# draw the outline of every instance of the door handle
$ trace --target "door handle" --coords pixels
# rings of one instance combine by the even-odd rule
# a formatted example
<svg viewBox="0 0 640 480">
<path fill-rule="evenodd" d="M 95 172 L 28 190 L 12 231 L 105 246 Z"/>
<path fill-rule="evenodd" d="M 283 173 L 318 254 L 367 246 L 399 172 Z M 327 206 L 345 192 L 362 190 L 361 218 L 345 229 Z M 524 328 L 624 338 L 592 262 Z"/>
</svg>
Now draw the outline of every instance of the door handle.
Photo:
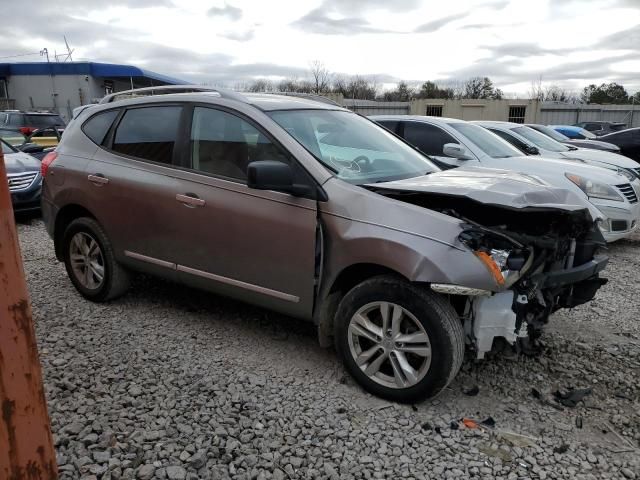
<svg viewBox="0 0 640 480">
<path fill-rule="evenodd" d="M 105 177 L 101 174 L 91 174 L 86 178 L 92 183 L 97 186 L 101 186 L 109 183 L 109 179 Z"/>
<path fill-rule="evenodd" d="M 205 205 L 205 200 L 199 198 L 193 194 L 176 194 L 175 198 L 179 202 L 189 207 L 201 207 Z"/>
</svg>

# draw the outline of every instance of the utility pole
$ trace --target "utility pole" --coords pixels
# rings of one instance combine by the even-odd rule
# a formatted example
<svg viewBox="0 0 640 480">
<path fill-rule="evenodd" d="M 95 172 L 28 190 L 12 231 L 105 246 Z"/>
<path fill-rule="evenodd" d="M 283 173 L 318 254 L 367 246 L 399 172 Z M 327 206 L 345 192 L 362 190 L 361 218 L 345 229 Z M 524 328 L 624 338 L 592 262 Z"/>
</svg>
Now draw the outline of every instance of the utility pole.
<svg viewBox="0 0 640 480">
<path fill-rule="evenodd" d="M 40 52 L 40 55 L 46 57 L 47 61 L 47 67 L 49 71 L 49 74 L 51 82 L 51 94 L 53 106 L 53 111 L 58 113 L 57 98 L 56 88 L 54 79 L 53 68 L 50 63 L 49 55 L 48 50 L 45 46 Z"/>
<path fill-rule="evenodd" d="M 0 478 L 4 480 L 54 480 L 58 478 L 56 461 L 45 398 L 30 305 L 18 242 L 3 154 L 0 148 L 0 411 Z"/>
</svg>

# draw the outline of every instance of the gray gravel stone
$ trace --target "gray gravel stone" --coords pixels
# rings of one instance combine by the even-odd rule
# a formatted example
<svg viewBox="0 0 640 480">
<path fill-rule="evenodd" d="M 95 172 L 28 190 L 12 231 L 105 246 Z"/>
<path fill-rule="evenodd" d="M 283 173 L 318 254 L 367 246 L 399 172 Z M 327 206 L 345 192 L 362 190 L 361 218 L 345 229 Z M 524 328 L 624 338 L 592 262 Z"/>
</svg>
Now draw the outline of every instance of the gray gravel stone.
<svg viewBox="0 0 640 480">
<path fill-rule="evenodd" d="M 146 464 L 141 466 L 138 470 L 136 475 L 138 479 L 143 480 L 149 480 L 153 477 L 156 470 L 155 466 L 151 464 Z"/>
<path fill-rule="evenodd" d="M 141 479 L 255 479 L 322 478 L 355 480 L 375 478 L 446 478 L 635 479 L 640 469 L 640 455 L 624 450 L 640 446 L 640 386 L 637 381 L 640 358 L 640 236 L 609 245 L 610 263 L 605 273 L 609 280 L 591 303 L 554 314 L 542 339 L 547 348 L 541 356 L 512 358 L 492 353 L 482 362 L 465 361 L 458 377 L 438 398 L 412 407 L 381 401 L 362 391 L 346 375 L 335 354 L 317 346 L 315 326 L 157 279 L 138 277 L 126 297 L 101 305 L 85 301 L 72 287 L 61 264 L 55 260 L 52 243 L 39 220 L 17 222 L 29 288 L 61 480 L 95 476 L 102 480 Z M 572 386 L 593 388 L 584 405 L 560 411 L 530 396 L 532 386 L 553 404 L 553 390 Z M 450 429 L 450 423 L 465 417 L 482 420 L 491 415 L 496 422 L 495 430 Z M 472 399 L 460 393 L 464 385 L 478 384 L 480 394 Z M 584 429 L 576 428 L 575 417 L 583 417 Z M 512 433 L 524 435 L 516 444 Z"/>
<path fill-rule="evenodd" d="M 179 466 L 170 466 L 166 468 L 167 479 L 172 480 L 184 480 L 186 477 L 186 471 L 183 467 Z"/>
</svg>

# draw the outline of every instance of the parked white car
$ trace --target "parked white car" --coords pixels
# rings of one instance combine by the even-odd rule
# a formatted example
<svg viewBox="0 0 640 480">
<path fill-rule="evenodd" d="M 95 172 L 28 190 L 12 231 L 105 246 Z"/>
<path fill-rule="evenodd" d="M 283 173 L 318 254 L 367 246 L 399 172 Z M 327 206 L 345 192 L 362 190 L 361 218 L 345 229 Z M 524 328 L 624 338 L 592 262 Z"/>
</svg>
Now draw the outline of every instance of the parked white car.
<svg viewBox="0 0 640 480">
<path fill-rule="evenodd" d="M 542 133 L 528 126 L 510 122 L 474 121 L 473 123 L 484 127 L 503 138 L 524 153 L 528 155 L 539 155 L 546 158 L 556 158 L 582 161 L 586 163 L 614 170 L 618 170 L 624 175 L 631 179 L 640 178 L 640 165 L 628 157 L 612 152 L 569 146 L 557 141 Z"/>
<path fill-rule="evenodd" d="M 640 218 L 640 205 L 637 200 L 640 193 L 640 180 L 611 170 L 571 159 L 556 159 L 537 156 L 525 156 L 509 143 L 482 127 L 462 120 L 437 117 L 395 115 L 369 117 L 398 135 L 438 162 L 441 167 L 478 166 L 515 171 L 538 179 L 544 183 L 576 192 L 585 200 L 594 219 L 600 219 L 600 227 L 607 242 L 612 242 L 628 236 L 634 231 Z"/>
</svg>

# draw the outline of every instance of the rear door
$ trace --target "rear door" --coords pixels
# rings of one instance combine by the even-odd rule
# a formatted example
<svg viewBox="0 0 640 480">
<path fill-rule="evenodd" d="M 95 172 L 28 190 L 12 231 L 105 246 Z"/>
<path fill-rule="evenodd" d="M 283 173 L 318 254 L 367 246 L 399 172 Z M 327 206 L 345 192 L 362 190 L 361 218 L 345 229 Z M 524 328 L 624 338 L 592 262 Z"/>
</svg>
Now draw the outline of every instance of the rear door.
<svg viewBox="0 0 640 480">
<path fill-rule="evenodd" d="M 179 189 L 180 182 L 175 176 L 178 155 L 176 145 L 181 127 L 183 106 L 179 104 L 153 104 L 131 107 L 117 113 L 118 118 L 103 140 L 102 124 L 111 121 L 105 113 L 103 118 L 96 116 L 82 126 L 88 136 L 94 136 L 95 142 L 103 145 L 95 153 L 85 172 L 91 208 L 106 231 L 119 260 L 142 270 L 172 276 L 174 272 L 171 261 L 175 238 L 181 234 L 171 215 L 176 206 L 175 191 Z"/>
<path fill-rule="evenodd" d="M 254 122 L 234 111 L 205 105 L 194 107 L 189 115 L 192 124 L 183 152 L 189 167 L 177 173 L 181 180 L 171 193 L 173 207 L 169 222 L 180 235 L 176 238 L 171 257 L 177 265 L 178 277 L 182 281 L 294 315 L 305 317 L 312 315 L 316 261 L 317 205 L 315 200 L 278 192 L 249 189 L 246 184 L 247 165 L 252 161 L 271 160 L 289 163 L 295 171 L 296 183 L 313 182 L 309 176 L 291 155 Z"/>
</svg>

